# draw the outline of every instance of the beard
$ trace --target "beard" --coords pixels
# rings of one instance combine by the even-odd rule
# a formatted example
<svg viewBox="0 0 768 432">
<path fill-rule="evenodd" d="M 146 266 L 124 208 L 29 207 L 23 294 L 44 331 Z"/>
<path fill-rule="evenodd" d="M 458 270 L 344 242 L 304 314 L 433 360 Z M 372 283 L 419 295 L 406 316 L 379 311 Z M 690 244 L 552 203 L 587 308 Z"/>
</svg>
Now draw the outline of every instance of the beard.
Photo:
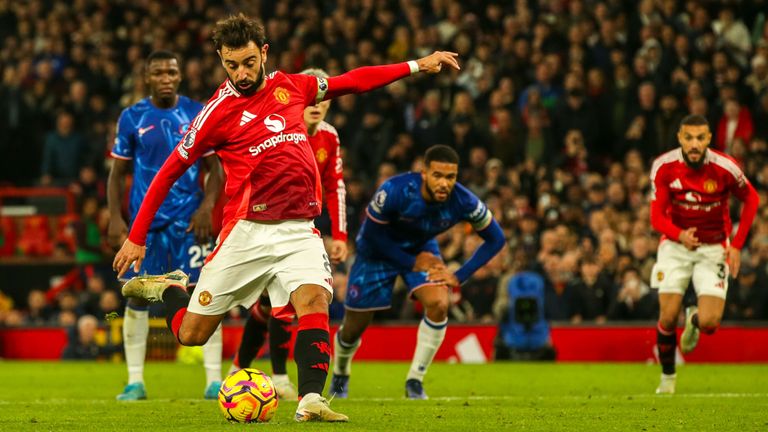
<svg viewBox="0 0 768 432">
<path fill-rule="evenodd" d="M 450 196 L 451 191 L 447 191 L 447 198 L 443 201 L 438 200 L 434 191 L 427 182 L 426 184 L 425 182 L 425 188 L 430 199 L 430 201 L 435 202 L 442 202 L 447 201 Z"/>
<path fill-rule="evenodd" d="M 687 165 L 692 168 L 697 170 L 698 169 L 703 165 L 707 150 L 705 148 L 704 150 L 699 157 L 698 161 L 694 162 L 689 159 L 687 154 L 683 151 L 683 157 Z"/>
<path fill-rule="evenodd" d="M 245 95 L 250 95 L 254 93 L 259 89 L 263 82 L 265 76 L 264 65 L 265 64 L 261 63 L 259 69 L 256 80 L 250 86 L 246 88 L 242 88 L 237 82 L 234 82 L 230 77 L 230 80 L 237 89 L 241 93 Z M 240 82 L 244 82 L 244 80 Z"/>
</svg>

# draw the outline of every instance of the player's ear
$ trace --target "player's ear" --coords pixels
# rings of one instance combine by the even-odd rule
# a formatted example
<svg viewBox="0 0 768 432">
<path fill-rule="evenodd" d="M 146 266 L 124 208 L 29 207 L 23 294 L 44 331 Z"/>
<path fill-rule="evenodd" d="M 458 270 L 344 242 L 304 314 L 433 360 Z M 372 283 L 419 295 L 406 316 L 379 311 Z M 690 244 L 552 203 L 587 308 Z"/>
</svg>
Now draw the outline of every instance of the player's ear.
<svg viewBox="0 0 768 432">
<path fill-rule="evenodd" d="M 265 64 L 267 60 L 267 53 L 269 48 L 269 44 L 265 43 L 261 48 L 262 62 L 263 63 Z"/>
</svg>

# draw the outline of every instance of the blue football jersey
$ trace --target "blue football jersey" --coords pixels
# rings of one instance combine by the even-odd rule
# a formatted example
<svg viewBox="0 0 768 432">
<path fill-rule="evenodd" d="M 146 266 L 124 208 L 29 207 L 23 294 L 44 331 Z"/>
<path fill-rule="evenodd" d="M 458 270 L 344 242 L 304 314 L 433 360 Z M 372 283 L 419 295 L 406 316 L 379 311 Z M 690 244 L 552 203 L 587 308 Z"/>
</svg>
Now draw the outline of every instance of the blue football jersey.
<svg viewBox="0 0 768 432">
<path fill-rule="evenodd" d="M 115 141 L 111 154 L 115 158 L 133 161 L 133 182 L 130 194 L 129 206 L 130 222 L 134 220 L 146 193 L 155 175 L 169 156 L 173 152 L 192 121 L 202 108 L 202 104 L 184 96 L 179 96 L 175 107 L 167 109 L 159 108 L 152 104 L 148 97 L 123 110 L 119 118 Z M 200 179 L 200 161 L 197 161 L 177 180 L 154 218 L 151 229 L 158 229 L 178 220 L 188 222 L 201 203 L 203 195 Z"/>
<path fill-rule="evenodd" d="M 426 203 L 421 194 L 422 177 L 420 173 L 406 173 L 392 177 L 382 184 L 375 194 L 367 209 L 368 216 L 365 220 L 356 241 L 358 253 L 363 257 L 375 259 L 386 259 L 383 255 L 377 252 L 365 239 L 364 233 L 370 224 L 377 223 L 386 225 L 389 238 L 398 244 L 404 251 L 416 254 L 428 247 L 428 243 L 436 236 L 461 221 L 467 221 L 477 230 L 482 230 L 490 224 L 492 216 L 486 205 L 470 191 L 460 184 L 456 184 L 448 200 L 442 203 Z"/>
</svg>

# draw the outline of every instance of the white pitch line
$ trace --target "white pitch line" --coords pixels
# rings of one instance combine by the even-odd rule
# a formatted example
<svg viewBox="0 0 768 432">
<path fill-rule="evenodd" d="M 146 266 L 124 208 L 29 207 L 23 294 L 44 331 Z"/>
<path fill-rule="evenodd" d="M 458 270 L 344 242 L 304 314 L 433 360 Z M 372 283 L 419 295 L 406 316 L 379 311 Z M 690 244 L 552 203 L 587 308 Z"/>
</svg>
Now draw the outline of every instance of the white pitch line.
<svg viewBox="0 0 768 432">
<path fill-rule="evenodd" d="M 623 395 L 619 394 L 575 395 L 549 396 L 534 396 L 536 400 L 559 399 L 581 400 L 598 399 L 613 399 L 617 400 L 636 399 L 652 399 L 657 398 L 661 399 L 686 398 L 768 398 L 768 393 L 698 393 L 667 395 L 658 395 L 651 393 L 645 394 Z M 105 399 L 88 400 L 84 399 L 45 399 L 30 401 L 8 401 L 0 400 L 0 405 L 52 404 L 76 404 L 80 403 L 95 404 L 117 404 L 117 401 Z M 530 401 L 531 395 L 497 395 L 495 396 L 470 396 L 460 397 L 456 396 L 430 397 L 430 401 L 450 402 L 463 401 L 500 401 L 525 399 Z M 137 404 L 181 402 L 185 403 L 196 402 L 203 404 L 215 403 L 197 398 L 159 398 L 140 401 L 123 402 L 119 404 Z M 405 401 L 405 397 L 366 397 L 354 398 L 348 400 L 354 402 L 390 402 Z"/>
</svg>

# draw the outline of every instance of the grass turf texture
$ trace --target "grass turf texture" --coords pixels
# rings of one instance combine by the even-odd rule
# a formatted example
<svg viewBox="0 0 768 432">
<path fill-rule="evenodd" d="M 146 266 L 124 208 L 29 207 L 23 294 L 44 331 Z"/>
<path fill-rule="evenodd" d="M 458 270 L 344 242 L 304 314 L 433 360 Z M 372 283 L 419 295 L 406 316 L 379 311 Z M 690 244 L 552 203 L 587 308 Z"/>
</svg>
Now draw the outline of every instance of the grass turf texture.
<svg viewBox="0 0 768 432">
<path fill-rule="evenodd" d="M 313 430 L 459 431 L 534 430 L 549 431 L 610 430 L 659 431 L 678 430 L 755 431 L 768 429 L 768 365 L 687 365 L 678 369 L 677 395 L 671 396 L 653 395 L 660 373 L 658 366 L 636 364 L 531 364 L 509 363 L 482 365 L 433 364 L 425 381 L 425 387 L 432 400 L 410 401 L 403 398 L 407 364 L 356 362 L 350 386 L 351 400 L 333 400 L 331 407 L 350 416 L 349 424 L 297 424 L 292 420 L 297 403 L 281 402 L 276 415 L 269 424 L 240 425 L 226 423 L 215 402 L 202 400 L 204 383 L 202 366 L 150 362 L 144 371 L 149 400 L 136 402 L 115 402 L 115 395 L 122 390 L 126 377 L 124 364 L 106 363 L 0 362 L 0 431 L 98 431 L 121 430 L 157 431 L 180 430 L 229 431 L 263 428 L 267 430 Z M 269 365 L 259 361 L 254 367 L 269 371 Z M 295 367 L 288 370 L 295 382 Z"/>
</svg>

